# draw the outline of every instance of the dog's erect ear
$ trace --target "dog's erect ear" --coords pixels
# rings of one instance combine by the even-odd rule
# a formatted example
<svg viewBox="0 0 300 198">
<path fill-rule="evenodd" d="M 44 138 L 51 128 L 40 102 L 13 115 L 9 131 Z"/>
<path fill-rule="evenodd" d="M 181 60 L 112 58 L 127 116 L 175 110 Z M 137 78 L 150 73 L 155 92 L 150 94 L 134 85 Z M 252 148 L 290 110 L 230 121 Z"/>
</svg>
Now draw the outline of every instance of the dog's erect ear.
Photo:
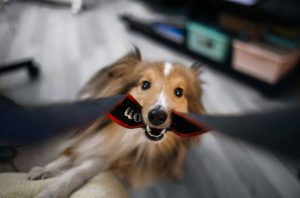
<svg viewBox="0 0 300 198">
<path fill-rule="evenodd" d="M 192 69 L 200 73 L 201 71 L 202 66 L 203 68 L 204 63 L 196 62 L 194 62 L 191 66 Z"/>
<path fill-rule="evenodd" d="M 138 47 L 134 45 L 134 50 L 130 53 L 134 53 L 133 54 L 140 62 L 142 59 L 142 57 L 140 51 Z"/>
<path fill-rule="evenodd" d="M 191 88 L 189 91 L 189 93 L 187 96 L 189 99 L 188 108 L 189 112 L 198 113 L 204 113 L 205 111 L 203 105 L 201 101 L 202 89 L 202 84 L 203 82 L 199 79 L 198 75 L 200 75 L 202 71 L 202 68 L 204 64 L 199 62 L 195 62 L 191 67 L 192 71 L 194 71 L 193 74 L 194 75 L 193 78 L 190 78 L 191 82 L 189 83 L 194 85 L 192 90 Z"/>
<path fill-rule="evenodd" d="M 138 47 L 134 46 L 134 49 L 118 60 L 117 63 L 120 62 L 126 61 L 127 62 L 140 62 L 142 58 L 141 56 L 140 49 L 139 51 Z"/>
<path fill-rule="evenodd" d="M 132 68 L 133 70 L 141 60 L 141 55 L 139 49 L 135 46 L 134 45 L 134 50 L 131 51 L 111 65 L 112 66 L 107 67 L 108 70 L 109 68 L 109 74 L 108 72 L 109 77 L 116 78 L 126 75 L 128 72 L 132 72 Z"/>
<path fill-rule="evenodd" d="M 134 76 L 136 70 L 138 66 L 141 61 L 141 55 L 139 49 L 136 47 L 133 48 L 135 49 L 128 53 L 124 56 L 113 63 L 105 67 L 96 73 L 83 88 L 80 93 L 80 98 L 88 98 L 103 97 L 126 93 L 133 85 L 135 78 L 134 80 L 135 74 Z"/>
</svg>

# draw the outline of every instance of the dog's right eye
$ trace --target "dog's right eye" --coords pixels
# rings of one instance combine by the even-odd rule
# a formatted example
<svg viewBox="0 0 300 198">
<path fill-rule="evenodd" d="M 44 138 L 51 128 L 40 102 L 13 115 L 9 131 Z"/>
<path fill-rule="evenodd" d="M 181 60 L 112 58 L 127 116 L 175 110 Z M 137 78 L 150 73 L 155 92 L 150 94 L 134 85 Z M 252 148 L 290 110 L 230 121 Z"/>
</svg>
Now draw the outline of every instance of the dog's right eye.
<svg viewBox="0 0 300 198">
<path fill-rule="evenodd" d="M 143 81 L 142 84 L 141 88 L 143 89 L 141 90 L 145 90 L 150 88 L 151 87 L 151 83 L 148 81 Z"/>
</svg>

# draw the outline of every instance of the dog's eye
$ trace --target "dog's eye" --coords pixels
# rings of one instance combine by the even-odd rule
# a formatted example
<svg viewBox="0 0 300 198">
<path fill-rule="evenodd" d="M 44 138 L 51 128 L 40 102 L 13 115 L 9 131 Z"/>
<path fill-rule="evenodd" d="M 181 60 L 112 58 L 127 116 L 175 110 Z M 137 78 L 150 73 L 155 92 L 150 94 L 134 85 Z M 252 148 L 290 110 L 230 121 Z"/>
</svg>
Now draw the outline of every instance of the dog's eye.
<svg viewBox="0 0 300 198">
<path fill-rule="evenodd" d="M 174 91 L 174 93 L 177 97 L 181 97 L 183 94 L 183 89 L 178 87 L 178 89 L 177 87 Z"/>
<path fill-rule="evenodd" d="M 145 90 L 150 88 L 151 87 L 151 83 L 148 81 L 143 81 L 142 84 L 141 88 L 143 89 L 141 90 Z"/>
</svg>

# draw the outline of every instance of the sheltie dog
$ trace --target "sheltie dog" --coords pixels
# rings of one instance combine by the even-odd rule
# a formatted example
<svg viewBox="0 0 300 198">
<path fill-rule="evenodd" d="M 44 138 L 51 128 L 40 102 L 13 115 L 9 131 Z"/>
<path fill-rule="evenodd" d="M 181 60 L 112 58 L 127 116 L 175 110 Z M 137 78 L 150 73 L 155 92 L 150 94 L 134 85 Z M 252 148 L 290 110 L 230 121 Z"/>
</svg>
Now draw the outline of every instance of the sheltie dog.
<svg viewBox="0 0 300 198">
<path fill-rule="evenodd" d="M 69 142 L 69 146 L 62 152 L 58 158 L 44 167 L 35 167 L 28 173 L 28 179 L 36 180 L 55 177 L 55 181 L 44 189 L 37 197 L 68 197 L 72 192 L 101 171 L 110 171 L 130 184 L 135 189 L 147 186 L 158 180 L 181 178 L 184 160 L 187 149 L 198 141 L 199 137 L 181 137 L 168 130 L 172 121 L 171 111 L 199 113 L 204 113 L 201 98 L 202 93 L 199 75 L 199 64 L 187 67 L 177 63 L 163 62 L 154 62 L 142 61 L 140 51 L 136 49 L 119 60 L 99 71 L 85 86 L 80 93 L 80 99 L 104 97 L 128 93 L 132 95 L 142 107 L 142 118 L 146 127 L 135 129 L 127 129 L 105 118 L 95 122 L 82 131 Z"/>
</svg>

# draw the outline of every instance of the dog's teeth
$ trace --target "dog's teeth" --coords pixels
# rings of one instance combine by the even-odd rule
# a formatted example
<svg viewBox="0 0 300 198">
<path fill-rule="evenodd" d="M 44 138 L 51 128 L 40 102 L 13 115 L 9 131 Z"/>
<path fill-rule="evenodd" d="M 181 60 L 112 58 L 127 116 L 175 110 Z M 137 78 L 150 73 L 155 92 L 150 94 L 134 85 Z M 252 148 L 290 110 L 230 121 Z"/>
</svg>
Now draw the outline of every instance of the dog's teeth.
<svg viewBox="0 0 300 198">
<path fill-rule="evenodd" d="M 151 131 L 151 129 L 148 124 L 146 127 L 146 129 L 149 134 Z"/>
<path fill-rule="evenodd" d="M 159 138 L 158 140 L 154 140 L 148 139 L 150 140 L 157 143 L 160 139 L 161 138 L 162 138 L 167 131 L 167 129 L 162 129 L 158 135 L 153 134 L 152 131 L 152 130 L 149 125 L 146 125 L 146 131 L 147 135 L 149 135 L 151 137 L 155 138 Z"/>
<path fill-rule="evenodd" d="M 160 136 L 166 133 L 166 129 L 163 129 L 160 134 Z"/>
</svg>

